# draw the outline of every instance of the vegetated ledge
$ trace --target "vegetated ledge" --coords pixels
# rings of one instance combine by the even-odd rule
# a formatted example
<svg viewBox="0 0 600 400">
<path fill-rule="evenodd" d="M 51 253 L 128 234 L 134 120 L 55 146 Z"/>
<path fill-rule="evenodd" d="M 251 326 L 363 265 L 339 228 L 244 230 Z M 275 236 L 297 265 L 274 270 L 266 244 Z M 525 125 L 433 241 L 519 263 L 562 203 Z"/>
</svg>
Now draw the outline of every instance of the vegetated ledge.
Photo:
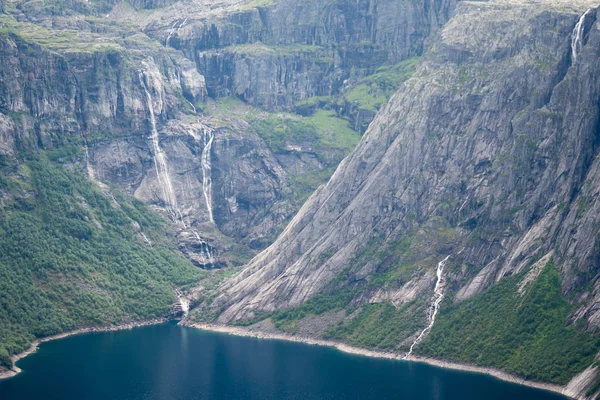
<svg viewBox="0 0 600 400">
<path fill-rule="evenodd" d="M 527 380 L 495 368 L 478 366 L 469 364 L 463 364 L 430 358 L 424 357 L 411 356 L 405 359 L 403 354 L 391 352 L 377 351 L 351 346 L 342 342 L 328 340 L 324 340 L 286 334 L 278 334 L 268 333 L 258 330 L 254 330 L 246 327 L 219 325 L 181 321 L 180 325 L 198 329 L 229 334 L 239 336 L 252 337 L 262 339 L 283 340 L 297 342 L 312 345 L 333 347 L 346 353 L 371 357 L 424 363 L 444 368 L 470 372 L 486 374 L 505 381 L 539 389 L 550 391 L 575 399 L 579 398 L 577 394 L 567 391 L 567 387 L 548 383 Z"/>
<path fill-rule="evenodd" d="M 95 332 L 104 332 L 124 330 L 128 330 L 139 327 L 161 324 L 173 319 L 167 318 L 154 318 L 156 319 L 145 320 L 116 325 L 96 326 L 85 327 L 70 331 L 37 339 L 33 341 L 28 349 L 20 353 L 12 355 L 11 358 L 13 362 L 13 368 L 9 370 L 4 368 L 0 368 L 0 379 L 10 378 L 18 374 L 22 370 L 15 365 L 19 360 L 26 357 L 31 354 L 36 352 L 40 344 L 46 342 L 60 339 L 79 334 Z"/>
</svg>

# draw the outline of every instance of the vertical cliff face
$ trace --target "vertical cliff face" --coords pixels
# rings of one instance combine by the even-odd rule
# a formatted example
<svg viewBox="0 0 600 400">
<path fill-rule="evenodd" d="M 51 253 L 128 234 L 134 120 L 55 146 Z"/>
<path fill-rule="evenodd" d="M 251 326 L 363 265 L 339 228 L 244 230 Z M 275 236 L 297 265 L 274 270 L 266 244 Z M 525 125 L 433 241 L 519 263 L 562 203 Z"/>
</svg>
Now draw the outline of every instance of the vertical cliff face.
<svg viewBox="0 0 600 400">
<path fill-rule="evenodd" d="M 332 4 L 323 0 L 300 5 L 285 1 L 257 3 L 130 2 L 126 3 L 65 1 L 51 5 L 13 1 L 6 4 L 0 24 L 3 30 L 0 99 L 2 106 L 2 151 L 13 155 L 26 149 L 68 148 L 70 153 L 60 160 L 75 163 L 106 191 L 111 184 L 156 208 L 170 219 L 183 251 L 199 265 L 207 267 L 237 264 L 271 242 L 310 191 L 324 178 L 355 143 L 358 136 L 335 120 L 338 107 L 332 99 L 348 88 L 348 80 L 371 74 L 383 63 L 395 63 L 422 52 L 428 36 L 448 18 L 455 2 L 393 4 L 368 2 Z M 229 95 L 264 109 L 294 111 L 299 100 L 332 97 L 312 104 L 324 104 L 328 109 L 303 123 L 295 113 L 264 119 L 259 109 L 234 113 L 212 100 Z M 286 131 L 299 124 L 312 133 L 313 140 L 274 138 L 269 127 L 274 124 Z M 327 138 L 342 131 L 343 145 L 331 145 L 341 138 Z M 393 75 L 392 84 L 401 79 Z"/>
<path fill-rule="evenodd" d="M 597 161 L 600 88 L 597 84 L 599 35 L 596 9 L 583 3 L 550 3 L 531 5 L 509 2 L 461 3 L 454 17 L 444 26 L 414 74 L 378 114 L 355 151 L 342 162 L 328 183 L 313 194 L 274 244 L 254 258 L 243 271 L 223 285 L 217 304 L 219 322 L 256 321 L 270 315 L 280 329 L 301 329 L 310 310 L 337 310 L 349 306 L 343 319 L 330 317 L 321 323 L 328 327 L 344 326 L 342 331 L 330 330 L 328 334 L 356 341 L 371 304 L 391 304 L 402 317 L 387 342 L 368 342 L 372 347 L 386 344 L 406 352 L 427 323 L 420 324 L 436 282 L 435 266 L 449 255 L 445 271 L 446 306 L 458 310 L 466 299 L 469 308 L 483 299 L 476 295 L 506 278 L 521 280 L 521 293 L 540 275 L 549 260 L 561 272 L 557 295 L 570 311 L 558 325 L 578 323 L 591 330 L 598 328 L 597 299 L 597 219 Z M 542 378 L 562 382 L 565 377 Z M 348 314 L 358 306 L 362 313 Z M 414 326 L 405 326 L 409 320 L 417 321 Z M 442 318 L 452 318 L 456 310 Z"/>
<path fill-rule="evenodd" d="M 333 2 L 317 0 L 299 3 L 288 1 L 266 2 L 255 7 L 240 5 L 224 7 L 218 14 L 219 18 L 202 19 L 193 17 L 200 6 L 196 4 L 176 4 L 167 13 L 190 16 L 176 18 L 165 26 L 163 21 L 156 19 L 145 28 L 146 32 L 173 47 L 181 50 L 191 59 L 197 61 L 198 69 L 206 78 L 209 94 L 216 96 L 235 95 L 252 104 L 272 109 L 290 109 L 297 101 L 316 96 L 329 96 L 338 93 L 347 79 L 367 75 L 385 63 L 395 63 L 422 53 L 428 38 L 448 19 L 455 5 L 455 1 L 432 2 L 354 1 Z"/>
</svg>

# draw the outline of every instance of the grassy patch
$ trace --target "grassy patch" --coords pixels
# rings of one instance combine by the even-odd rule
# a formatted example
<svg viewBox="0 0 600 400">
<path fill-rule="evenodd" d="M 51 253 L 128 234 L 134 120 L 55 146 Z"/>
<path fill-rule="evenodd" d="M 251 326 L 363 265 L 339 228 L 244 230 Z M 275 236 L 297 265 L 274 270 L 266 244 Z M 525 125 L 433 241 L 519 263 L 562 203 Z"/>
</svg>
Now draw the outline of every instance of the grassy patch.
<svg viewBox="0 0 600 400">
<path fill-rule="evenodd" d="M 114 38 L 107 37 L 92 33 L 88 31 L 84 31 L 69 29 L 47 29 L 43 26 L 27 22 L 20 22 L 11 17 L 3 16 L 0 19 L 0 34 L 14 34 L 29 42 L 37 44 L 52 51 L 59 53 L 65 53 L 74 52 L 81 53 L 112 52 L 122 50 L 121 46 L 115 43 Z"/>
<path fill-rule="evenodd" d="M 375 112 L 388 101 L 391 96 L 397 91 L 401 83 L 409 79 L 415 71 L 420 58 L 414 57 L 392 66 L 383 66 L 377 69 L 375 73 L 360 79 L 352 89 L 345 94 L 346 100 L 358 106 L 359 108 Z"/>
<path fill-rule="evenodd" d="M 353 150 L 360 139 L 359 134 L 348 126 L 348 122 L 336 116 L 334 112 L 329 110 L 318 109 L 313 115 L 306 117 L 285 113 L 249 116 L 250 124 L 275 154 L 296 151 L 314 154 L 325 168 L 321 169 L 317 168 L 311 171 L 294 176 L 292 184 L 296 200 L 303 202 L 318 186 L 327 181 L 340 161 Z"/>
<path fill-rule="evenodd" d="M 221 51 L 252 55 L 263 55 L 267 54 L 277 56 L 287 56 L 299 53 L 314 53 L 324 48 L 314 45 L 295 44 L 285 45 L 269 45 L 259 42 L 255 42 L 248 44 L 237 44 L 226 47 Z"/>
<path fill-rule="evenodd" d="M 292 146 L 301 146 L 303 151 L 311 151 L 324 161 L 331 157 L 332 152 L 342 153 L 341 159 L 353 149 L 360 139 L 359 134 L 348 126 L 347 121 L 337 117 L 333 111 L 320 109 L 311 116 L 303 117 L 292 114 L 270 114 L 265 118 L 253 119 L 250 123 L 271 149 L 275 153 L 286 151 Z"/>
</svg>

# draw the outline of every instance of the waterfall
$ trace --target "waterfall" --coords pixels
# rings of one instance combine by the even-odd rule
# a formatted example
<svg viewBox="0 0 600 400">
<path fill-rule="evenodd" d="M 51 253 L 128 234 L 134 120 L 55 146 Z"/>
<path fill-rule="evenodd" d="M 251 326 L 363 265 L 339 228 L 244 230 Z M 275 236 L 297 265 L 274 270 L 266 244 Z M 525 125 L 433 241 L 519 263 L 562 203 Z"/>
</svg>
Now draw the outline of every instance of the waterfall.
<svg viewBox="0 0 600 400">
<path fill-rule="evenodd" d="M 93 182 L 95 182 L 95 172 L 92 167 L 90 163 L 90 159 L 89 152 L 87 144 L 87 143 L 84 139 L 84 144 L 83 146 L 86 163 L 86 168 L 88 176 L 89 179 Z"/>
<path fill-rule="evenodd" d="M 151 127 L 151 139 L 154 156 L 154 164 L 158 182 L 163 195 L 163 200 L 169 213 L 174 221 L 182 224 L 185 229 L 185 224 L 177 204 L 177 199 L 169 174 L 166 155 L 160 146 L 155 114 L 153 104 L 153 99 L 145 79 L 145 75 L 142 71 L 140 74 L 140 81 L 145 92 L 150 117 Z"/>
<path fill-rule="evenodd" d="M 437 278 L 436 284 L 434 290 L 434 294 L 432 298 L 432 303 L 428 311 L 428 324 L 421 332 L 410 347 L 409 352 L 405 355 L 404 360 L 411 356 L 414 347 L 419 344 L 428 332 L 430 331 L 434 324 L 436 316 L 438 312 L 440 304 L 443 299 L 444 295 L 445 283 L 444 268 L 447 261 L 451 255 L 449 255 L 438 263 L 436 272 Z"/>
<path fill-rule="evenodd" d="M 89 148 L 86 137 L 82 134 L 80 134 L 82 141 L 85 160 L 86 166 L 86 170 L 89 180 L 93 183 L 104 192 L 110 194 L 110 196 L 114 196 L 110 192 L 108 186 L 102 182 L 96 179 L 96 173 L 90 160 Z M 115 199 L 115 203 L 118 204 Z"/>
<path fill-rule="evenodd" d="M 185 18 L 182 23 L 179 24 L 179 26 L 177 26 L 177 21 L 175 21 L 172 25 L 169 33 L 166 39 L 165 43 L 165 47 L 168 47 L 171 37 L 181 29 L 186 23 L 188 19 L 189 18 Z"/>
<path fill-rule="evenodd" d="M 203 133 L 203 149 L 201 158 L 202 176 L 203 177 L 202 188 L 207 208 L 209 219 L 210 222 L 214 223 L 212 204 L 212 187 L 211 168 L 212 170 L 211 161 L 211 151 L 214 138 L 214 131 L 205 125 L 202 125 Z"/>
<path fill-rule="evenodd" d="M 190 307 L 190 303 L 189 301 L 183 294 L 179 289 L 176 289 L 176 295 L 178 299 L 180 308 L 183 313 L 184 318 L 188 315 Z"/>
<path fill-rule="evenodd" d="M 188 100 L 186 100 L 188 103 L 192 108 L 194 112 L 195 115 L 197 113 L 197 109 L 194 105 L 193 103 Z"/>
<path fill-rule="evenodd" d="M 214 257 L 212 253 L 211 248 L 208 243 L 201 238 L 197 231 L 194 230 L 193 232 L 200 245 L 200 263 L 204 265 L 214 265 Z"/>
<path fill-rule="evenodd" d="M 586 17 L 593 10 L 590 8 L 580 17 L 572 33 L 571 41 L 572 59 L 574 63 L 577 57 L 583 46 L 584 25 Z"/>
</svg>

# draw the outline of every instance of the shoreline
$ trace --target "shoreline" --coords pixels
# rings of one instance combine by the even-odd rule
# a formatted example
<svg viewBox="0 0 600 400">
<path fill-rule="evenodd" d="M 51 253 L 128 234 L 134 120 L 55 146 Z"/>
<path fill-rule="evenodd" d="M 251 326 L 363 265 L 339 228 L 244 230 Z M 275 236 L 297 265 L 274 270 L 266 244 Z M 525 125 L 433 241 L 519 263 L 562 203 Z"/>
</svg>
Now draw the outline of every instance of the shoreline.
<svg viewBox="0 0 600 400">
<path fill-rule="evenodd" d="M 36 339 L 32 341 L 30 347 L 26 350 L 20 353 L 15 354 L 10 356 L 13 362 L 13 368 L 5 371 L 0 371 L 0 379 L 4 379 L 16 376 L 16 375 L 22 371 L 16 364 L 20 360 L 37 351 L 40 344 L 46 342 L 62 339 L 67 337 L 85 333 L 119 331 L 124 330 L 128 330 L 139 327 L 162 324 L 169 321 L 169 319 L 164 318 L 155 319 L 133 322 L 117 325 L 97 326 L 85 327 L 42 338 Z"/>
<path fill-rule="evenodd" d="M 196 329 L 252 338 L 272 340 L 282 340 L 319 346 L 332 347 L 345 353 L 376 358 L 422 363 L 443 368 L 489 375 L 504 381 L 560 394 L 568 398 L 576 399 L 565 392 L 566 387 L 554 384 L 526 380 L 498 369 L 490 367 L 485 367 L 468 364 L 464 364 L 425 357 L 411 356 L 405 359 L 403 355 L 397 353 L 371 350 L 352 346 L 341 342 L 297 336 L 281 333 L 269 333 L 250 329 L 246 327 L 217 325 L 182 321 L 178 325 Z M 41 343 L 62 339 L 67 337 L 85 333 L 129 330 L 134 328 L 162 324 L 172 320 L 165 318 L 155 319 L 116 325 L 86 327 L 34 340 L 28 349 L 20 353 L 11 356 L 14 365 L 12 369 L 0 372 L 0 379 L 6 379 L 17 375 L 22 370 L 15 364 L 20 360 L 36 352 Z"/>
<path fill-rule="evenodd" d="M 423 363 L 443 368 L 489 375 L 501 380 L 543 390 L 549 391 L 560 394 L 568 398 L 575 398 L 565 393 L 565 387 L 560 385 L 526 380 L 498 369 L 490 367 L 484 367 L 468 364 L 464 364 L 424 357 L 411 356 L 405 360 L 403 355 L 391 352 L 377 351 L 355 347 L 341 342 L 332 341 L 307 337 L 301 337 L 285 334 L 280 334 L 268 333 L 249 329 L 245 327 L 217 325 L 182 321 L 180 325 L 201 330 L 230 334 L 229 335 L 251 337 L 261 339 L 282 340 L 320 346 L 332 347 L 338 350 L 346 353 L 376 358 L 382 358 L 396 360 L 400 360 Z"/>
</svg>

